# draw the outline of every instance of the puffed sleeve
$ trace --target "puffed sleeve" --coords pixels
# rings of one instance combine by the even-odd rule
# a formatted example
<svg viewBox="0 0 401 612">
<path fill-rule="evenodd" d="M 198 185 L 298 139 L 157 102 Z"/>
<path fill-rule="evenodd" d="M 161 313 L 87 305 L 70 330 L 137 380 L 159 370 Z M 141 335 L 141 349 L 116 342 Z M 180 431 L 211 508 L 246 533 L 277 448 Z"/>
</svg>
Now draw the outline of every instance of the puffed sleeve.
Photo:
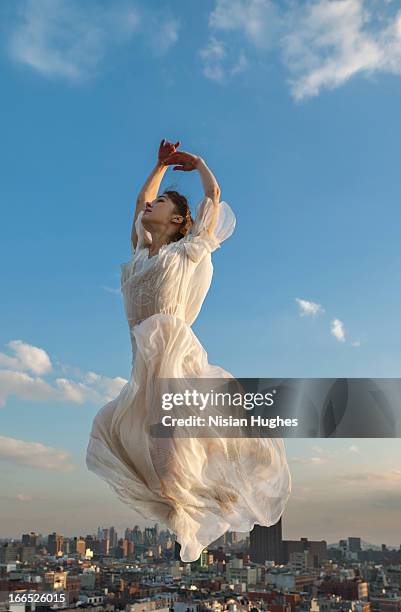
<svg viewBox="0 0 401 612">
<path fill-rule="evenodd" d="M 129 261 L 121 264 L 121 281 L 122 285 L 128 280 L 133 272 L 139 257 L 144 253 L 144 249 L 151 245 L 152 241 L 152 235 L 143 227 L 142 222 L 143 210 L 138 215 L 135 223 L 135 227 L 137 235 L 137 242 L 136 249 L 131 240 L 131 257 Z"/>
<path fill-rule="evenodd" d="M 201 260 L 206 254 L 214 251 L 220 247 L 222 242 L 228 238 L 233 232 L 235 228 L 236 220 L 235 214 L 227 202 L 221 201 L 218 205 L 218 216 L 212 231 L 208 231 L 213 218 L 214 210 L 213 200 L 209 197 L 205 196 L 196 207 L 195 218 L 193 225 L 190 231 L 182 240 L 185 251 L 187 255 L 192 261 L 197 262 Z"/>
<path fill-rule="evenodd" d="M 151 245 L 152 241 L 152 237 L 150 233 L 143 227 L 142 223 L 143 211 L 138 214 L 135 224 L 135 228 L 137 235 L 137 245 L 135 249 L 131 241 L 131 255 L 133 256 L 141 250 Z"/>
</svg>

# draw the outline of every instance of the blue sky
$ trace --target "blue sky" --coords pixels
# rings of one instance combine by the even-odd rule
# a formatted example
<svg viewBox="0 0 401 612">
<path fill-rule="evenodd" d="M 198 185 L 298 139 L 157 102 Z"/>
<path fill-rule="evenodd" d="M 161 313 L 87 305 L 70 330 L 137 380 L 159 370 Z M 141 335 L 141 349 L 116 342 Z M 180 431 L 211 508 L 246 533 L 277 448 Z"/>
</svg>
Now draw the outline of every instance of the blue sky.
<svg viewBox="0 0 401 612">
<path fill-rule="evenodd" d="M 240 376 L 287 377 L 400 377 L 400 247 L 399 112 L 401 97 L 401 13 L 398 1 L 316 0 L 295 3 L 264 0 L 206 0 L 200 4 L 180 2 L 23 0 L 1 3 L 0 79 L 2 96 L 0 167 L 2 301 L 0 336 L 0 471 L 3 485 L 0 536 L 16 536 L 27 530 L 88 533 L 99 524 L 132 525 L 138 520 L 83 463 L 92 418 L 104 402 L 115 396 L 130 371 L 130 343 L 118 288 L 120 263 L 128 259 L 131 217 L 137 193 L 153 165 L 160 139 L 181 140 L 183 149 L 203 156 L 218 178 L 223 197 L 237 214 L 237 231 L 214 256 L 215 280 L 194 329 L 209 353 L 209 360 Z M 399 440 L 288 440 L 286 444 L 293 477 L 293 492 L 284 521 L 284 536 L 335 540 L 352 534 L 376 543 L 397 541 L 401 474 Z M 162 187 L 175 185 L 195 204 L 202 194 L 199 176 L 168 171 Z"/>
</svg>

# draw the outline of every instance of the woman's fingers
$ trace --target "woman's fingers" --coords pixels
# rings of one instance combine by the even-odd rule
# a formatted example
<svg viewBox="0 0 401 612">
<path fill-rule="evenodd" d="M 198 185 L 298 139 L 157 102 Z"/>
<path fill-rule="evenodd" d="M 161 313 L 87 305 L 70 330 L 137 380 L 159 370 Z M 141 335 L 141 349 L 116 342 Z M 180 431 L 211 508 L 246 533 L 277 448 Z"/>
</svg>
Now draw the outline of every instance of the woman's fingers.
<svg viewBox="0 0 401 612">
<path fill-rule="evenodd" d="M 168 141 L 164 138 L 163 138 L 160 143 L 159 149 L 160 151 L 173 153 L 180 145 L 180 141 L 178 141 L 174 144 Z"/>
<path fill-rule="evenodd" d="M 161 142 L 160 146 L 164 146 L 169 148 L 170 150 L 175 151 L 175 149 L 179 147 L 181 143 L 180 141 L 177 141 L 175 144 L 166 140 L 167 139 L 163 139 Z"/>
<path fill-rule="evenodd" d="M 184 164 L 189 162 L 193 159 L 192 155 L 186 152 L 182 151 L 176 151 L 172 153 L 168 156 L 169 160 L 174 163 Z"/>
<path fill-rule="evenodd" d="M 168 155 L 164 158 L 163 163 L 164 163 L 168 165 L 171 163 L 175 163 L 176 162 L 172 162 L 170 158 L 172 156 Z"/>
<path fill-rule="evenodd" d="M 173 159 L 178 158 L 178 156 L 182 153 L 174 151 L 172 152 L 168 155 L 167 159 Z"/>
<path fill-rule="evenodd" d="M 187 171 L 194 170 L 195 166 L 194 162 L 196 157 L 186 152 L 180 151 L 175 151 L 166 156 L 164 160 L 164 164 L 168 165 L 172 165 L 176 164 L 174 170 L 180 170 Z"/>
<path fill-rule="evenodd" d="M 170 165 L 177 163 L 180 163 L 181 160 L 176 153 L 172 152 L 174 153 L 169 154 L 165 159 L 165 163 L 169 164 Z"/>
<path fill-rule="evenodd" d="M 183 163 L 183 164 L 175 166 L 173 169 L 173 170 L 190 171 L 194 170 L 196 168 L 190 163 Z"/>
</svg>

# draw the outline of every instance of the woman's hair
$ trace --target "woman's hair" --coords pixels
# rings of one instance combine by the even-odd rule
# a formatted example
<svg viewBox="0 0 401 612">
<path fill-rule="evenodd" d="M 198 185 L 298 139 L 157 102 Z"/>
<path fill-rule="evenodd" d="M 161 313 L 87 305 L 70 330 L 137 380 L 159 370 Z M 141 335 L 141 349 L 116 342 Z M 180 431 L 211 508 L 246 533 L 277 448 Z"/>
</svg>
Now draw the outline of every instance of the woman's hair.
<svg viewBox="0 0 401 612">
<path fill-rule="evenodd" d="M 180 225 L 177 233 L 173 240 L 177 241 L 184 237 L 190 230 L 192 226 L 193 222 L 189 205 L 187 198 L 185 196 L 174 190 L 169 189 L 163 192 L 164 194 L 169 196 L 169 197 L 175 205 L 179 215 L 183 216 L 183 221 Z"/>
</svg>

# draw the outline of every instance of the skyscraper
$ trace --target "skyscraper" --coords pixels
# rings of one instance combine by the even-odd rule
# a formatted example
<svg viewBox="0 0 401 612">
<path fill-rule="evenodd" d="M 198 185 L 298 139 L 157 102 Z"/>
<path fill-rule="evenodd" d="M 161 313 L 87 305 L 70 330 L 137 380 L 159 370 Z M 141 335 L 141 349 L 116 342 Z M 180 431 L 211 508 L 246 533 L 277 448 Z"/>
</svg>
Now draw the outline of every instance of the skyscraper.
<svg viewBox="0 0 401 612">
<path fill-rule="evenodd" d="M 48 550 L 51 555 L 56 556 L 60 553 L 64 552 L 63 551 L 63 545 L 64 539 L 62 535 L 54 532 L 51 534 L 49 534 L 48 539 Z"/>
<path fill-rule="evenodd" d="M 181 559 L 180 555 L 181 545 L 177 542 L 179 541 L 175 541 L 174 546 L 174 560 L 176 560 L 180 561 Z"/>
<path fill-rule="evenodd" d="M 348 537 L 348 545 L 349 551 L 354 552 L 359 552 L 362 550 L 361 545 L 361 538 L 359 537 Z"/>
<path fill-rule="evenodd" d="M 258 563 L 263 563 L 266 561 L 273 561 L 276 563 L 282 563 L 283 554 L 282 547 L 282 517 L 275 525 L 268 527 L 257 525 L 256 524 L 250 534 L 250 556 L 252 561 Z"/>
</svg>

